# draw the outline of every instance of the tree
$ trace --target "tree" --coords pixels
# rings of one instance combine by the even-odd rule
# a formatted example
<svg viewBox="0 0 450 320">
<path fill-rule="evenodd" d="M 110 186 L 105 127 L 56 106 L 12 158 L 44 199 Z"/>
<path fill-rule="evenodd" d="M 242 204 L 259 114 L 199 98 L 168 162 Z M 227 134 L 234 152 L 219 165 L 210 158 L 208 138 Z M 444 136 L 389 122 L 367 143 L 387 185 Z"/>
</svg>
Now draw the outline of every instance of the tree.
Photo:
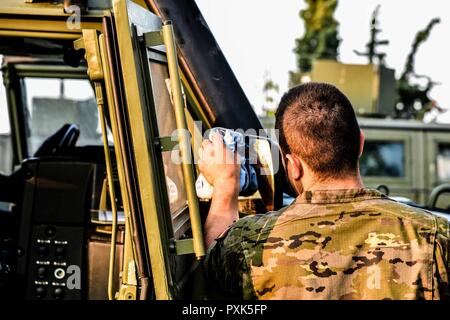
<svg viewBox="0 0 450 320">
<path fill-rule="evenodd" d="M 378 52 L 377 49 L 378 46 L 386 45 L 390 44 L 388 40 L 378 40 L 378 35 L 381 31 L 378 26 L 378 18 L 380 7 L 380 5 L 378 5 L 373 12 L 371 20 L 370 39 L 366 45 L 367 51 L 365 52 L 361 52 L 354 50 L 355 53 L 360 56 L 364 56 L 368 57 L 369 63 L 371 64 L 375 62 L 375 57 L 378 61 L 379 66 L 384 64 L 385 53 Z"/>
<path fill-rule="evenodd" d="M 265 77 L 265 81 L 263 87 L 264 101 L 265 99 L 262 109 L 264 112 L 266 117 L 273 117 L 275 113 L 276 109 L 276 106 L 274 105 L 275 101 L 275 97 L 279 92 L 279 87 L 270 77 L 269 73 L 267 72 L 266 71 Z"/>
<path fill-rule="evenodd" d="M 338 1 L 336 0 L 305 0 L 307 4 L 307 8 L 300 11 L 300 18 L 304 21 L 305 31 L 303 36 L 295 40 L 296 44 L 294 51 L 297 57 L 297 65 L 298 71 L 290 71 L 290 85 L 294 85 L 300 83 L 302 73 L 311 71 L 312 63 L 313 59 L 328 59 L 337 60 L 338 56 L 338 50 L 341 40 L 338 35 L 338 23 L 334 16 Z"/>
<path fill-rule="evenodd" d="M 401 76 L 397 81 L 396 84 L 398 95 L 397 100 L 397 104 L 395 112 L 397 117 L 402 118 L 415 118 L 421 120 L 423 119 L 424 114 L 434 108 L 441 110 L 437 105 L 429 96 L 429 92 L 437 83 L 428 76 L 424 75 L 418 75 L 415 71 L 415 57 L 419 48 L 428 38 L 434 26 L 440 22 L 440 18 L 433 18 L 428 24 L 425 29 L 419 31 L 416 35 L 406 61 L 404 70 Z M 425 79 L 427 85 L 421 86 L 413 82 L 413 80 L 419 80 L 421 79 Z"/>
</svg>

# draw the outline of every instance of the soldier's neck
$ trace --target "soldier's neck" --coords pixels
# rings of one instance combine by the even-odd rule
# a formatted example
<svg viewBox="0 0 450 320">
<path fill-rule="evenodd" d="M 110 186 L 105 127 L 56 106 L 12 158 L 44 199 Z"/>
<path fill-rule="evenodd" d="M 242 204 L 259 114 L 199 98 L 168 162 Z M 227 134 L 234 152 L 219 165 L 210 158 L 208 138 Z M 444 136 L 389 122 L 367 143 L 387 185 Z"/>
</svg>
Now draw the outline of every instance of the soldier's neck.
<svg viewBox="0 0 450 320">
<path fill-rule="evenodd" d="M 340 177 L 337 179 L 328 179 L 320 180 L 313 176 L 308 177 L 304 177 L 302 184 L 302 191 L 330 190 L 355 189 L 365 188 L 360 175 L 359 172 L 354 175 Z"/>
</svg>

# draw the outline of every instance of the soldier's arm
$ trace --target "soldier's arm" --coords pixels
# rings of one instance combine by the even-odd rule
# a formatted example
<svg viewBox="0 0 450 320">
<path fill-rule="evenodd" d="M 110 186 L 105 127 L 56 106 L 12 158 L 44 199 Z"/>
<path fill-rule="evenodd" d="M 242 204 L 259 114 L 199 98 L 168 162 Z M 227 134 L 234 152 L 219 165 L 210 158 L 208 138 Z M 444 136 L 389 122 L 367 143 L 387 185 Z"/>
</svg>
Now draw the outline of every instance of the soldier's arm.
<svg viewBox="0 0 450 320">
<path fill-rule="evenodd" d="M 232 297 L 243 298 L 243 279 L 247 279 L 246 263 L 241 244 L 241 228 L 240 223 L 233 224 L 238 218 L 238 205 L 239 183 L 240 165 L 237 160 L 237 155 L 225 147 L 220 136 L 214 136 L 212 142 L 204 139 L 200 153 L 199 170 L 213 187 L 213 194 L 210 209 L 204 227 L 206 245 L 209 249 L 204 264 L 204 271 L 209 284 L 215 290 Z"/>
<path fill-rule="evenodd" d="M 230 228 L 223 232 L 213 243 L 208 252 L 204 262 L 204 273 L 210 287 L 214 293 L 226 298 L 244 299 L 249 299 L 254 298 L 253 288 L 248 268 L 242 246 L 242 230 L 246 227 L 245 219 L 241 219 Z"/>
<path fill-rule="evenodd" d="M 205 243 L 208 248 L 219 235 L 225 231 L 232 223 L 238 219 L 238 203 L 239 183 L 240 165 L 237 160 L 237 155 L 225 147 L 223 143 L 220 135 L 215 135 L 212 142 L 207 139 L 202 142 L 202 147 L 199 151 L 200 158 L 199 165 L 200 171 L 213 187 L 213 192 L 211 204 L 207 219 L 204 226 L 205 232 Z"/>
<path fill-rule="evenodd" d="M 217 238 L 238 219 L 238 196 L 235 190 L 231 189 L 231 191 L 229 184 L 222 186 L 220 185 L 214 186 L 213 195 L 209 212 L 204 226 L 205 232 L 205 243 L 208 248 L 215 240 Z"/>
</svg>

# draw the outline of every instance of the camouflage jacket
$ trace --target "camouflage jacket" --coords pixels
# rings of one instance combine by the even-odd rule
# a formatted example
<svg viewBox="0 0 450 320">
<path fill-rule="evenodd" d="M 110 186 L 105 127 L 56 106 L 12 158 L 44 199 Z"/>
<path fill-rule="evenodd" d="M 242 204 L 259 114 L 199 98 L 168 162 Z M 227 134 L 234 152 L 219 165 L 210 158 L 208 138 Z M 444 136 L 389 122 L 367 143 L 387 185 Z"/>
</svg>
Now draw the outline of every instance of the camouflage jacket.
<svg viewBox="0 0 450 320">
<path fill-rule="evenodd" d="M 296 199 L 293 204 L 276 212 L 246 217 L 238 221 L 209 249 L 204 266 L 205 274 L 210 284 L 216 289 L 221 289 L 236 298 L 251 299 L 449 299 L 450 238 L 448 221 L 425 211 L 413 208 L 390 199 L 375 190 L 363 189 L 306 192 Z"/>
</svg>

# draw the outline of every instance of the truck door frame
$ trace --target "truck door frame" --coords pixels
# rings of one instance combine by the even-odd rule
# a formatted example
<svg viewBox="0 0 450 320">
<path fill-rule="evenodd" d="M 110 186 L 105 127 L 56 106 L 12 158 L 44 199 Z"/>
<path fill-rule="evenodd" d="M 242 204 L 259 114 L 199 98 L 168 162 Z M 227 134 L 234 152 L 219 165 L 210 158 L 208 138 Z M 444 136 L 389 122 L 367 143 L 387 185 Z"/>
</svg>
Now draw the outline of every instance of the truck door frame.
<svg viewBox="0 0 450 320">
<path fill-rule="evenodd" d="M 159 133 L 153 92 L 144 33 L 156 32 L 162 28 L 161 19 L 149 11 L 130 1 L 116 0 L 113 4 L 113 13 L 111 17 L 103 17 L 103 33 L 98 36 L 101 60 L 110 69 L 107 73 L 103 67 L 104 89 L 108 99 L 110 114 L 114 113 L 122 131 L 117 139 L 123 154 L 118 155 L 116 149 L 116 159 L 120 156 L 128 171 L 124 175 L 132 209 L 130 213 L 134 220 L 133 225 L 140 234 L 136 251 L 141 251 L 141 260 L 148 269 L 143 272 L 148 281 L 147 285 L 141 287 L 141 298 L 149 297 L 150 286 L 156 299 L 171 299 L 180 297 L 182 289 L 175 279 L 175 266 L 174 259 L 191 252 L 187 243 L 183 242 L 183 249 L 177 246 L 171 219 L 162 155 L 163 150 L 170 150 L 165 143 L 168 137 L 161 137 Z M 155 51 L 151 59 L 165 63 L 164 57 L 165 52 L 163 47 L 160 52 Z M 88 59 L 88 74 L 95 73 L 94 69 L 99 59 Z M 188 101 L 195 102 L 196 98 L 190 95 L 191 90 L 187 86 Z M 91 41 L 83 30 L 84 42 Z M 191 267 L 184 270 L 189 273 Z M 119 297 L 124 295 L 119 292 Z M 106 82 L 111 83 L 105 86 Z"/>
</svg>

